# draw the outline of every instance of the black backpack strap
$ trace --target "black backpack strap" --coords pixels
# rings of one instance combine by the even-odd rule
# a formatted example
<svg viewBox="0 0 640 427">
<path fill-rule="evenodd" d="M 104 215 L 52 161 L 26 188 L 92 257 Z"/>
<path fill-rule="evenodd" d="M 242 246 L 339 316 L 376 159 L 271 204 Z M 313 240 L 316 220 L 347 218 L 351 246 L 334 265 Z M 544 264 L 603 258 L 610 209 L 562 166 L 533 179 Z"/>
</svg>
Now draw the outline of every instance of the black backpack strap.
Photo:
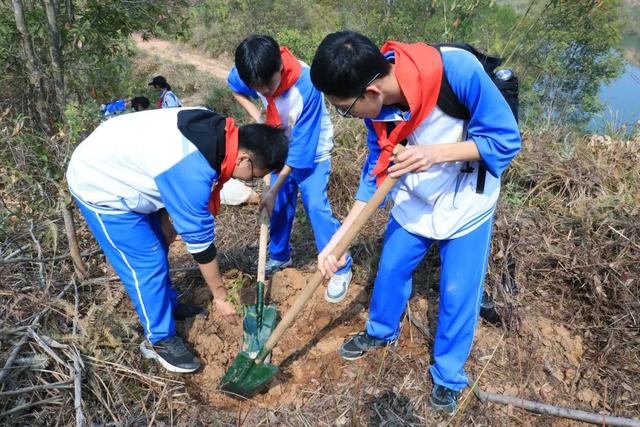
<svg viewBox="0 0 640 427">
<path fill-rule="evenodd" d="M 457 119 L 466 120 L 472 119 L 468 109 L 459 101 L 450 84 L 443 66 L 442 71 L 442 81 L 440 84 L 440 92 L 438 95 L 438 107 L 446 114 Z M 502 62 L 499 58 L 493 57 L 489 57 L 476 49 L 472 45 L 456 43 L 441 44 L 433 45 L 440 53 L 442 57 L 442 52 L 439 47 L 453 47 L 466 50 L 477 56 L 482 55 L 487 58 L 495 58 L 497 62 L 494 61 L 490 66 L 492 70 L 498 66 Z M 484 193 L 484 185 L 487 178 L 487 168 L 481 159 L 478 163 L 478 179 L 476 182 L 476 193 L 480 194 Z M 474 169 L 470 162 L 466 162 L 465 166 L 459 171 L 463 173 L 473 173 Z M 486 63 L 481 60 L 482 65 L 487 69 Z"/>
<path fill-rule="evenodd" d="M 459 101 L 452 88 L 449 82 L 443 66 L 443 69 L 441 83 L 439 94 L 437 102 L 437 106 L 446 114 L 452 117 L 466 121 L 470 119 L 470 114 L 467 108 Z M 442 53 L 440 47 L 445 45 L 432 45 L 437 49 L 442 57 Z"/>
<path fill-rule="evenodd" d="M 479 194 L 483 194 L 484 192 L 487 169 L 483 161 L 481 159 L 479 162 L 477 179 L 476 188 L 476 193 Z"/>
</svg>

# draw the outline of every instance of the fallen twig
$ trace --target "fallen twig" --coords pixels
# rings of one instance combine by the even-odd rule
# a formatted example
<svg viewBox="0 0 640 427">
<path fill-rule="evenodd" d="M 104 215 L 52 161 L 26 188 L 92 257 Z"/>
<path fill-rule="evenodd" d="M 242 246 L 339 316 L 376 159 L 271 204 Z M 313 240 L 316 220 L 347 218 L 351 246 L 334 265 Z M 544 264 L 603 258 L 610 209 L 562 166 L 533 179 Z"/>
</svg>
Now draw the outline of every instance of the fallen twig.
<svg viewBox="0 0 640 427">
<path fill-rule="evenodd" d="M 26 342 L 30 334 L 33 329 L 39 322 L 41 317 L 45 315 L 50 309 L 50 307 L 47 307 L 34 317 L 31 323 L 27 328 L 27 334 L 25 334 L 14 348 L 11 353 L 5 364 L 0 372 L 0 384 L 2 383 L 8 374 L 10 368 L 13 364 L 18 354 L 22 347 Z M 57 300 L 62 297 L 72 283 L 69 283 L 56 297 Z"/>
<path fill-rule="evenodd" d="M 30 221 L 30 226 L 29 233 L 32 239 L 36 246 L 37 250 L 38 257 L 42 257 L 42 250 L 41 246 L 39 242 L 36 238 L 34 233 L 33 232 L 33 221 Z M 44 266 L 40 263 L 38 273 L 39 271 L 40 286 L 43 290 L 45 287 Z"/>
<path fill-rule="evenodd" d="M 28 334 L 25 334 L 16 345 L 11 352 L 0 373 L 0 384 L 2 383 L 10 371 L 10 369 L 22 347 L 26 342 L 28 338 Z"/>
<path fill-rule="evenodd" d="M 473 389 L 475 396 L 484 403 L 491 402 L 509 405 L 540 414 L 545 414 L 596 424 L 615 426 L 634 427 L 640 427 L 640 420 L 627 418 L 618 417 L 561 407 L 523 399 L 517 397 L 494 393 L 485 392 L 476 386 Z"/>
<path fill-rule="evenodd" d="M 31 336 L 42 349 L 61 365 L 70 368 L 69 364 L 60 358 L 60 356 L 52 350 L 50 346 L 46 343 L 44 339 L 37 334 L 31 327 L 28 332 Z"/>
<path fill-rule="evenodd" d="M 17 406 L 11 409 L 0 414 L 0 418 L 29 408 L 35 406 L 47 404 L 57 404 L 61 405 L 63 402 L 61 397 L 54 397 L 50 398 Z"/>
<path fill-rule="evenodd" d="M 70 373 L 73 379 L 74 385 L 74 405 L 76 417 L 76 427 L 82 427 L 86 425 L 86 420 L 82 410 L 82 371 L 83 365 L 79 351 L 73 346 L 71 349 L 73 365 L 70 369 Z"/>
<path fill-rule="evenodd" d="M 60 201 L 60 207 L 64 222 L 69 245 L 70 254 L 77 274 L 80 279 L 83 280 L 87 279 L 89 276 L 81 257 L 76 234 L 75 225 L 72 214 L 67 205 L 64 201 Z"/>
<path fill-rule="evenodd" d="M 64 254 L 51 257 L 41 258 L 37 257 L 37 258 L 26 257 L 16 258 L 7 258 L 0 260 L 0 265 L 10 264 L 15 263 L 43 263 L 62 260 L 68 258 L 72 256 L 71 252 Z M 82 257 L 88 257 L 96 254 L 100 252 L 100 249 L 96 249 L 84 252 L 79 255 Z"/>
<path fill-rule="evenodd" d="M 28 393 L 40 390 L 58 389 L 62 389 L 71 388 L 71 381 L 56 382 L 58 383 L 47 384 L 22 388 L 8 391 L 0 392 L 0 398 L 17 395 L 19 394 Z"/>
</svg>

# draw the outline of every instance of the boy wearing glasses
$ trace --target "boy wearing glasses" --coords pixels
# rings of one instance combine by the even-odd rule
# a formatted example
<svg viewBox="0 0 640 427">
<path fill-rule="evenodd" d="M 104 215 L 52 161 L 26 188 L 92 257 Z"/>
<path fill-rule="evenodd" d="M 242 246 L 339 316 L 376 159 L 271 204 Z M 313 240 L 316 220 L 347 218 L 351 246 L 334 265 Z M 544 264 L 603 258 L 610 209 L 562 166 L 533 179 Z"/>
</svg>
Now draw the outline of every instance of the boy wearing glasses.
<svg viewBox="0 0 640 427">
<path fill-rule="evenodd" d="M 271 274 L 292 264 L 290 238 L 299 191 L 312 227 L 318 251 L 322 250 L 339 227 L 339 223 L 333 216 L 327 195 L 330 167 L 330 158 L 333 145 L 333 128 L 321 93 L 311 83 L 308 66 L 300 61 L 285 47 L 281 48 L 273 38 L 265 35 L 253 35 L 242 41 L 235 51 L 235 66 L 229 74 L 228 83 L 236 99 L 256 121 L 284 129 L 289 141 L 289 153 L 284 168 L 270 179 L 272 186 L 261 202 L 261 208 L 266 208 L 271 217 L 270 228 L 269 258 L 266 264 L 266 273 Z M 339 268 L 331 279 L 325 292 L 325 299 L 336 304 L 345 298 L 351 278 L 351 258 L 347 257 L 345 264 Z M 262 119 L 261 113 L 252 100 L 260 98 L 266 109 L 266 119 Z"/>
<path fill-rule="evenodd" d="M 401 319 L 412 291 L 412 273 L 432 244 L 437 242 L 441 258 L 440 305 L 434 347 L 434 363 L 430 370 L 434 384 L 430 400 L 434 408 L 450 413 L 455 411 L 459 392 L 469 383 L 463 368 L 470 352 L 481 303 L 484 276 L 488 260 L 493 216 L 500 189 L 500 175 L 520 149 L 519 129 L 509 106 L 478 60 L 470 52 L 453 48 L 442 48 L 442 52 L 423 43 L 407 44 L 389 41 L 380 50 L 369 38 L 354 32 L 344 31 L 328 35 L 318 47 L 311 69 L 311 79 L 342 115 L 363 118 L 368 131 L 368 145 L 370 152 L 363 169 L 355 203 L 340 229 L 318 257 L 319 269 L 329 276 L 344 262 L 330 255 L 330 251 L 387 174 L 400 179 L 392 194 L 394 204 L 384 237 L 384 245 L 371 298 L 369 318 L 364 331 L 346 340 L 339 352 L 344 359 L 353 360 L 362 357 L 368 350 L 389 345 L 399 337 Z M 469 111 L 470 118 L 467 122 L 445 114 L 437 105 L 442 78 L 447 79 L 457 98 Z M 478 167 L 482 162 L 488 170 L 483 192 L 477 188 Z M 407 148 L 400 155 L 393 156 L 394 145 L 406 141 Z"/>
<path fill-rule="evenodd" d="M 235 324 L 239 320 L 231 304 L 226 300 L 227 292 L 219 272 L 214 241 L 214 217 L 210 210 L 217 212 L 221 187 L 232 177 L 243 180 L 258 178 L 283 167 L 288 151 L 287 140 L 282 130 L 259 124 L 236 127 L 233 121 L 204 108 L 179 108 L 148 111 L 116 117 L 103 123 L 78 146 L 72 156 L 66 173 L 69 188 L 91 231 L 124 285 L 142 323 L 147 340 L 139 346 L 145 357 L 155 359 L 167 370 L 181 373 L 194 372 L 201 364 L 175 333 L 175 322 L 199 313 L 198 308 L 179 303 L 169 277 L 168 246 L 171 239 L 163 231 L 163 210 L 168 211 L 174 226 L 199 266 L 202 274 L 213 295 L 217 309 L 226 321 Z"/>
</svg>

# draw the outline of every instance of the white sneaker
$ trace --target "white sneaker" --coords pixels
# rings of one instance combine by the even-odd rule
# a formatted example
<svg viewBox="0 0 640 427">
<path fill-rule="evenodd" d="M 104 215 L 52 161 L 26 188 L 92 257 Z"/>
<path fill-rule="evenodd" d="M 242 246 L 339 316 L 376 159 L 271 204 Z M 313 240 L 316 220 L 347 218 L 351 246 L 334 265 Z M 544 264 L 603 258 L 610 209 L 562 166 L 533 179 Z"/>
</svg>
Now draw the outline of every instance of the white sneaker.
<svg viewBox="0 0 640 427">
<path fill-rule="evenodd" d="M 266 261 L 265 268 L 265 275 L 270 276 L 278 271 L 288 267 L 292 265 L 292 259 L 290 258 L 285 261 L 280 261 L 270 258 Z"/>
<path fill-rule="evenodd" d="M 342 301 L 346 297 L 348 289 L 352 276 L 351 270 L 338 274 L 333 275 L 329 282 L 325 292 L 325 300 L 331 303 L 337 303 Z"/>
</svg>

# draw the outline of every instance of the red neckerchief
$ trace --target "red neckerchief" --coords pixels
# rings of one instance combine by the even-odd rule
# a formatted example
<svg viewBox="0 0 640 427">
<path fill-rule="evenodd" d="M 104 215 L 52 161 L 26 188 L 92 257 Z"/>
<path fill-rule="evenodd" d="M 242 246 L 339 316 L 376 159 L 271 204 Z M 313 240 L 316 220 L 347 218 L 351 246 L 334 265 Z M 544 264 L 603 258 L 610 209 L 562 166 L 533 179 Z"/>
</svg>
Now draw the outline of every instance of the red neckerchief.
<svg viewBox="0 0 640 427">
<path fill-rule="evenodd" d="M 157 108 L 162 108 L 163 101 L 167 91 L 165 90 L 163 90 L 162 94 L 161 94 L 159 99 L 157 103 Z"/>
<path fill-rule="evenodd" d="M 378 138 L 378 143 L 382 151 L 374 169 L 370 175 L 377 176 L 377 186 L 386 178 L 391 156 L 394 148 L 399 142 L 407 138 L 433 110 L 437 103 L 441 83 L 443 68 L 442 60 L 438 50 L 424 43 L 406 44 L 388 40 L 380 50 L 383 54 L 392 50 L 395 54 L 395 62 L 394 73 L 401 90 L 409 104 L 410 114 L 410 120 L 398 123 L 391 133 L 387 136 L 387 122 L 372 122 Z"/>
<path fill-rule="evenodd" d="M 220 174 L 216 185 L 211 193 L 208 207 L 210 212 L 215 216 L 217 216 L 221 202 L 221 191 L 225 183 L 230 179 L 235 168 L 238 154 L 238 127 L 235 126 L 233 118 L 226 118 L 225 133 L 225 156 L 221 166 Z"/>
<path fill-rule="evenodd" d="M 281 75 L 281 80 L 280 84 L 272 96 L 267 97 L 266 124 L 275 127 L 282 127 L 281 119 L 275 103 L 275 99 L 294 85 L 300 76 L 302 67 L 301 65 L 294 55 L 285 47 L 281 47 L 280 50 L 282 60 L 283 68 Z"/>
</svg>

